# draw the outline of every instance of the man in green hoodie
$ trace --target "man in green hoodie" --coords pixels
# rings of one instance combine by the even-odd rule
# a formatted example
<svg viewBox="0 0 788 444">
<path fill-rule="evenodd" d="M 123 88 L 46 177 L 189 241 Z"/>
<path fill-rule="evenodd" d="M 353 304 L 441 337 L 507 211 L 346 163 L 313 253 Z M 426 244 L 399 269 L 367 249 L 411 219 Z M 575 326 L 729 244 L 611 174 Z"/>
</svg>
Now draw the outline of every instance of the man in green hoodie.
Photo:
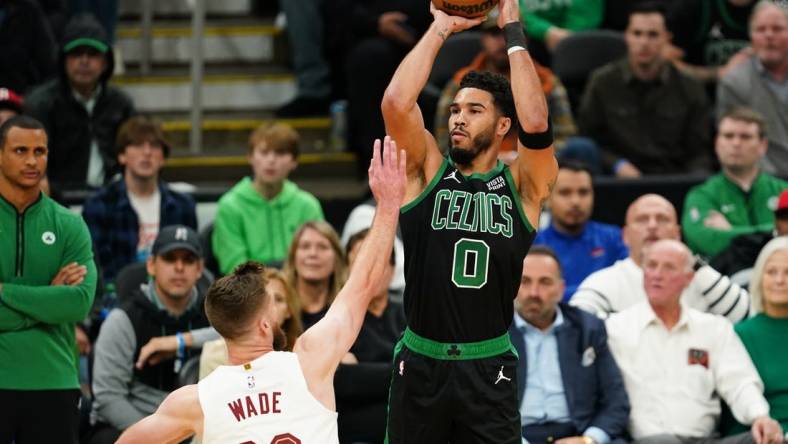
<svg viewBox="0 0 788 444">
<path fill-rule="evenodd" d="M 49 442 L 76 443 L 79 423 L 79 389 L 74 324 L 84 319 L 92 304 L 96 283 L 96 271 L 89 232 L 81 217 L 56 203 L 41 192 L 39 187 L 47 167 L 48 139 L 42 124 L 29 116 L 15 116 L 0 126 L 0 252 L 0 325 L 0 405 L 4 406 L 0 421 L 0 442 L 21 444 Z"/>
<path fill-rule="evenodd" d="M 279 265 L 286 256 L 293 235 L 304 222 L 324 219 L 319 201 L 311 194 L 301 189 L 286 178 L 297 166 L 299 136 L 292 128 L 282 123 L 262 125 L 250 135 L 248 159 L 253 171 L 253 178 L 246 177 L 220 198 L 216 215 L 212 240 L 213 252 L 218 262 L 220 273 L 226 274 L 242 263 L 253 260 L 269 265 Z"/>
</svg>

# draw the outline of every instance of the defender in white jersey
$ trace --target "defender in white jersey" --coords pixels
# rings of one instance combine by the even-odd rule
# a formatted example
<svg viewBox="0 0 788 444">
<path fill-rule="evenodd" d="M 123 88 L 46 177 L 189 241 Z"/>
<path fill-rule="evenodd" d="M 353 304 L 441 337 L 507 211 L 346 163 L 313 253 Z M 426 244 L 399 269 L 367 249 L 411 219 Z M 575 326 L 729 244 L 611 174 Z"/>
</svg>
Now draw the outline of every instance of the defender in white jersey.
<svg viewBox="0 0 788 444">
<path fill-rule="evenodd" d="M 203 444 L 333 444 L 338 442 L 333 382 L 334 373 L 340 361 L 356 340 L 370 300 L 381 284 L 392 249 L 400 208 L 405 192 L 405 153 L 397 151 L 395 142 L 386 136 L 380 155 L 380 141 L 375 142 L 373 158 L 369 171 L 369 184 L 377 203 L 375 218 L 346 284 L 337 296 L 324 318 L 300 336 L 291 352 L 276 352 L 287 340 L 276 321 L 275 304 L 266 293 L 262 266 L 253 262 L 242 264 L 231 274 L 215 282 L 206 298 L 206 313 L 212 325 L 226 340 L 231 366 L 221 366 L 199 384 L 183 387 L 170 394 L 155 413 L 129 428 L 117 443 L 178 443 L 193 435 L 201 436 Z"/>
</svg>

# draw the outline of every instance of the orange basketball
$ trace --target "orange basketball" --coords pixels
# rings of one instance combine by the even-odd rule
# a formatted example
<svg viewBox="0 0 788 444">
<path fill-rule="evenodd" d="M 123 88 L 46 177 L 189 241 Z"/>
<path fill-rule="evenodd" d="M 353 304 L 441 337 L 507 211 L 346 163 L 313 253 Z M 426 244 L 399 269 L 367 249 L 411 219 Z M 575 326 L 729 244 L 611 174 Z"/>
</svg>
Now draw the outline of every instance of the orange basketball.
<svg viewBox="0 0 788 444">
<path fill-rule="evenodd" d="M 431 0 L 436 8 L 445 12 L 448 14 L 453 15 L 471 18 L 482 16 L 488 13 L 498 4 L 498 0 Z"/>
</svg>

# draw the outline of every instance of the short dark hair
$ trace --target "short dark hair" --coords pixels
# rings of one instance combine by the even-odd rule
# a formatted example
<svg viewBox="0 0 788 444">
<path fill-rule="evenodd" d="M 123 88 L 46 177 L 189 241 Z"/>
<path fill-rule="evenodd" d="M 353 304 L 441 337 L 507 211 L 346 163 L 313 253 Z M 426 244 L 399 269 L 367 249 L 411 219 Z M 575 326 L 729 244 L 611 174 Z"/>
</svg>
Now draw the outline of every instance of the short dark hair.
<svg viewBox="0 0 788 444">
<path fill-rule="evenodd" d="M 558 256 L 552 248 L 546 245 L 542 244 L 532 245 L 527 254 L 528 255 L 538 255 L 551 257 L 555 261 L 557 265 L 559 276 L 563 278 L 563 272 L 561 262 Z"/>
<path fill-rule="evenodd" d="M 635 14 L 647 14 L 654 13 L 659 14 L 666 18 L 666 9 L 662 3 L 654 1 L 635 1 L 629 9 L 628 18 Z"/>
<path fill-rule="evenodd" d="M 11 128 L 17 127 L 19 128 L 35 130 L 43 130 L 46 134 L 46 130 L 41 122 L 34 118 L 26 115 L 16 115 L 5 121 L 0 127 L 0 149 L 3 149 L 6 141 L 7 135 Z"/>
<path fill-rule="evenodd" d="M 593 183 L 593 173 L 590 168 L 587 164 L 581 161 L 573 159 L 563 159 L 558 161 L 558 169 L 566 169 L 575 172 L 584 172 L 588 174 L 591 178 Z"/>
<path fill-rule="evenodd" d="M 460 80 L 460 89 L 465 88 L 474 88 L 486 91 L 493 96 L 493 101 L 498 112 L 512 121 L 510 131 L 518 128 L 519 123 L 509 80 L 505 76 L 487 71 L 470 71 Z"/>
<path fill-rule="evenodd" d="M 350 253 L 355 245 L 360 242 L 364 240 L 368 235 L 370 231 L 370 228 L 365 228 L 355 233 L 349 238 L 345 248 L 346 256 L 349 257 Z M 392 250 L 389 261 L 392 266 L 396 265 L 396 252 L 392 247 Z"/>
<path fill-rule="evenodd" d="M 264 275 L 265 267 L 260 263 L 253 261 L 248 261 L 236 267 L 232 273 L 221 278 L 214 282 L 209 289 L 205 301 L 205 309 L 206 315 L 211 324 L 218 333 L 226 339 L 233 340 L 243 335 L 249 330 L 251 321 L 257 317 L 261 308 L 266 304 L 268 297 L 265 290 L 266 282 Z"/>
</svg>

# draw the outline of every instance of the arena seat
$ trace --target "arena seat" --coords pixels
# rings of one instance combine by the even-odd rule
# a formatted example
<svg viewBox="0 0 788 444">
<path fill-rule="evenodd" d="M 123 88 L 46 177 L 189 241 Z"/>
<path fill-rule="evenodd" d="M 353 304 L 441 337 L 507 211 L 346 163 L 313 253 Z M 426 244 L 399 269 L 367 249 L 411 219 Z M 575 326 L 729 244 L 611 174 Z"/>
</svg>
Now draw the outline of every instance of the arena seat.
<svg viewBox="0 0 788 444">
<path fill-rule="evenodd" d="M 573 110 L 577 109 L 587 80 L 593 70 L 626 55 L 627 49 L 622 32 L 608 30 L 588 30 L 574 33 L 561 41 L 556 47 L 552 57 L 552 69 L 559 78 L 566 88 L 570 101 Z"/>
</svg>

